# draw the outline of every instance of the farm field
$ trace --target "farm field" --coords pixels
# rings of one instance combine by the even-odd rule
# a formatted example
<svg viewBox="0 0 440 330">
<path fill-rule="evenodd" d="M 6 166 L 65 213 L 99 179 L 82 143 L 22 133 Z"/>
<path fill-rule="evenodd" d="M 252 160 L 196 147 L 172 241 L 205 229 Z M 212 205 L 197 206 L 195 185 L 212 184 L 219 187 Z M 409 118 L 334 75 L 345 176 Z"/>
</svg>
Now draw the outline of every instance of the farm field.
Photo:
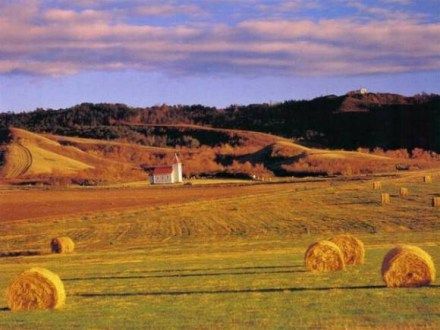
<svg viewBox="0 0 440 330">
<path fill-rule="evenodd" d="M 7 310 L 5 296 L 0 296 L 0 327 L 41 328 L 67 327 L 94 328 L 127 328 L 144 327 L 167 328 L 243 328 L 324 327 L 338 328 L 361 327 L 398 328 L 404 326 L 438 328 L 440 324 L 440 289 L 438 278 L 431 287 L 412 289 L 386 289 L 380 275 L 380 268 L 383 256 L 394 244 L 407 243 L 418 245 L 431 254 L 438 268 L 440 260 L 440 209 L 431 207 L 431 198 L 440 195 L 440 173 L 432 170 L 433 183 L 427 184 L 420 179 L 428 172 L 414 172 L 398 177 L 381 177 L 382 190 L 373 190 L 371 180 L 348 181 L 336 180 L 274 184 L 250 185 L 189 186 L 172 188 L 116 188 L 27 190 L 3 188 L 1 202 L 0 251 L 38 251 L 42 255 L 1 258 L 0 292 L 4 292 L 9 281 L 20 272 L 34 266 L 45 267 L 60 275 L 66 287 L 67 303 L 63 309 L 53 312 L 12 313 Z M 303 263 L 304 252 L 309 244 L 340 232 L 350 232 L 362 239 L 366 246 L 366 264 L 339 272 L 317 275 L 306 272 Z M 73 255 L 49 255 L 49 241 L 53 236 L 70 236 L 78 245 Z M 112 206 L 118 195 L 120 200 L 143 198 L 142 203 Z M 69 202 L 78 207 L 68 214 L 50 213 L 49 209 L 62 210 Z M 384 206 L 379 204 L 381 191 L 391 193 L 391 204 Z M 101 201 L 105 207 L 81 209 L 92 200 Z M 407 187 L 411 195 L 401 198 L 398 193 L 400 187 Z M 17 220 L 10 216 L 17 212 L 22 214 Z M 33 207 L 24 207 L 33 202 Z"/>
<path fill-rule="evenodd" d="M 19 259 L 5 258 L 1 260 L 2 272 L 0 279 L 0 289 L 3 293 L 6 285 L 14 275 L 32 266 L 42 266 L 57 272 L 63 280 L 68 295 L 66 306 L 61 310 L 53 312 L 41 311 L 22 313 L 1 312 L 0 327 L 41 328 L 67 327 L 92 328 L 210 328 L 241 327 L 264 328 L 295 327 L 328 327 L 379 326 L 383 328 L 414 327 L 438 327 L 440 323 L 440 287 L 437 283 L 428 288 L 406 289 L 388 289 L 384 287 L 379 271 L 382 258 L 391 245 L 378 242 L 390 237 L 380 236 L 362 236 L 367 245 L 366 263 L 360 267 L 350 268 L 346 271 L 320 275 L 306 273 L 303 264 L 303 252 L 309 242 L 317 237 L 295 240 L 246 242 L 242 241 L 218 242 L 214 244 L 187 244 L 153 245 L 143 249 L 118 251 L 80 252 L 70 256 L 38 256 Z M 427 242 L 423 234 L 404 234 L 399 238 L 419 244 L 436 259 L 440 260 L 440 247 L 437 242 Z M 4 297 L 0 297 L 0 306 L 5 306 Z"/>
</svg>

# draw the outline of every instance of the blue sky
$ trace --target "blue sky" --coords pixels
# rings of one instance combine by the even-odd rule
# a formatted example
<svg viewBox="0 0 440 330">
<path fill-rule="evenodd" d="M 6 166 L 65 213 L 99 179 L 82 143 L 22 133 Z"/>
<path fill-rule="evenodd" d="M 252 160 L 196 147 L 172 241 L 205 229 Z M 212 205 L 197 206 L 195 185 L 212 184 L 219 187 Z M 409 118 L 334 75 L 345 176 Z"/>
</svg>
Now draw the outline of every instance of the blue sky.
<svg viewBox="0 0 440 330">
<path fill-rule="evenodd" d="M 203 104 L 223 107 L 228 105 L 310 98 L 327 94 L 342 94 L 350 90 L 365 87 L 372 91 L 393 92 L 409 95 L 421 92 L 440 93 L 440 0 L 371 0 L 367 1 L 349 0 L 207 0 L 203 1 L 79 0 L 0 0 L 0 111 L 15 111 L 65 107 L 84 102 L 119 102 L 135 106 L 147 106 L 157 104 Z"/>
</svg>

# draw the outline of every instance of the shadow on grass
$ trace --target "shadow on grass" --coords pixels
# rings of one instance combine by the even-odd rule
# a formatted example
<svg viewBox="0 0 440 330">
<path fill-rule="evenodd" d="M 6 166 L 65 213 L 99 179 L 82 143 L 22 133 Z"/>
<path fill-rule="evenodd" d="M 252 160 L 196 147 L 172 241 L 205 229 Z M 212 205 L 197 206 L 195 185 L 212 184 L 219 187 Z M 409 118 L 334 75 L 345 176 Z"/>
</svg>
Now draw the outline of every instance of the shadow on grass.
<svg viewBox="0 0 440 330">
<path fill-rule="evenodd" d="M 379 202 L 375 201 L 359 201 L 357 202 L 346 202 L 330 203 L 327 205 L 334 205 L 332 206 L 339 205 L 363 205 L 380 204 Z"/>
<path fill-rule="evenodd" d="M 9 311 L 11 310 L 7 307 L 2 307 L 1 309 L 0 307 L 0 312 L 4 312 Z"/>
<path fill-rule="evenodd" d="M 0 252 L 0 258 L 14 257 L 31 256 L 43 255 L 43 252 L 34 250 L 27 250 L 23 251 L 16 251 L 4 252 Z"/>
<path fill-rule="evenodd" d="M 233 267 L 211 268 L 187 268 L 165 269 L 141 270 L 130 271 L 130 273 L 142 273 L 146 274 L 153 273 L 166 273 L 189 272 L 198 272 L 217 271 L 240 270 L 263 269 L 287 269 L 302 268 L 304 267 L 303 263 L 295 265 L 284 265 L 262 266 L 245 266 Z"/>
<path fill-rule="evenodd" d="M 66 278 L 61 279 L 66 282 L 71 281 L 80 281 L 95 280 L 128 279 L 135 279 L 158 278 L 170 278 L 193 277 L 218 276 L 227 275 L 247 275 L 270 274 L 281 274 L 298 273 L 302 273 L 307 272 L 303 269 L 299 270 L 293 270 L 255 271 L 229 272 L 202 273 L 177 274 L 157 275 L 142 275 L 120 276 L 104 276 L 88 277 Z"/>
<path fill-rule="evenodd" d="M 85 298 L 110 297 L 119 297 L 142 296 L 170 296 L 189 295 L 212 294 L 228 294 L 251 293 L 268 293 L 291 292 L 304 292 L 309 291 L 313 292 L 337 290 L 349 290 L 372 289 L 383 289 L 387 287 L 384 285 L 372 285 L 370 286 L 360 286 L 326 287 L 318 287 L 314 288 L 300 287 L 272 288 L 257 288 L 221 290 L 209 290 L 187 291 L 160 291 L 140 292 L 102 293 L 80 293 L 73 295 L 76 296 Z"/>
</svg>

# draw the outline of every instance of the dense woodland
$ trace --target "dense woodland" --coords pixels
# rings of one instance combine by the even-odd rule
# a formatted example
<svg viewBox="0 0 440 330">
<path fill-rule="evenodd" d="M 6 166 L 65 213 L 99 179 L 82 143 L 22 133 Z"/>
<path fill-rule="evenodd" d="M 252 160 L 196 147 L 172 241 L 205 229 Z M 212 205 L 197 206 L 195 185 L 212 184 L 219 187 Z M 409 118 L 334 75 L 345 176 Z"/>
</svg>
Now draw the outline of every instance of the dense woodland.
<svg viewBox="0 0 440 330">
<path fill-rule="evenodd" d="M 253 104 L 244 106 L 236 105 L 221 109 L 199 105 L 185 106 L 181 105 L 171 106 L 165 105 L 146 108 L 134 108 L 121 104 L 95 104 L 85 103 L 66 109 L 40 109 L 26 113 L 0 113 L 0 128 L 15 126 L 38 132 L 50 132 L 58 134 L 103 139 L 126 139 L 131 142 L 154 146 L 177 145 L 196 147 L 203 144 L 214 145 L 232 139 L 216 132 L 208 133 L 195 137 L 182 135 L 177 129 L 173 134 L 165 133 L 161 134 L 160 128 L 145 127 L 141 124 L 192 124 L 260 131 L 297 139 L 308 145 L 332 148 L 355 149 L 359 148 L 406 149 L 410 150 L 417 148 L 440 152 L 440 95 L 424 94 L 408 97 L 392 94 L 364 94 L 351 93 L 341 96 L 331 95 L 310 100 L 291 101 L 275 104 Z"/>
</svg>

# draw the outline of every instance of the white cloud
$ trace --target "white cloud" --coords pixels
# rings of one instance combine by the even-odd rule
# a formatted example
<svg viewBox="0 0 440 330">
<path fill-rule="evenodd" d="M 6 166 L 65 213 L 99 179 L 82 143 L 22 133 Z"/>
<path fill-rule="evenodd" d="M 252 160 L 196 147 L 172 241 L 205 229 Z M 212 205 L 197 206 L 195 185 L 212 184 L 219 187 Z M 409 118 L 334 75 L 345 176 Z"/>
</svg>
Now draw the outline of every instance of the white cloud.
<svg viewBox="0 0 440 330">
<path fill-rule="evenodd" d="M 143 24 L 130 24 L 118 11 L 95 8 L 78 10 L 55 8 L 43 8 L 35 1 L 31 7 L 19 12 L 19 16 L 10 15 L 21 8 L 22 3 L 8 6 L 2 5 L 0 15 L 0 73 L 22 72 L 46 75 L 65 75 L 88 70 L 116 70 L 127 69 L 167 71 L 172 74 L 179 74 L 239 72 L 245 74 L 315 75 L 388 73 L 427 70 L 440 70 L 440 23 L 424 23 L 415 19 L 409 20 L 390 19 L 362 21 L 345 18 L 318 20 L 304 18 L 296 19 L 246 20 L 232 26 L 217 23 L 197 25 L 187 24 L 168 26 L 159 26 Z M 165 11 L 150 8 L 150 15 L 164 15 Z M 175 8 L 167 8 L 175 14 Z"/>
</svg>

